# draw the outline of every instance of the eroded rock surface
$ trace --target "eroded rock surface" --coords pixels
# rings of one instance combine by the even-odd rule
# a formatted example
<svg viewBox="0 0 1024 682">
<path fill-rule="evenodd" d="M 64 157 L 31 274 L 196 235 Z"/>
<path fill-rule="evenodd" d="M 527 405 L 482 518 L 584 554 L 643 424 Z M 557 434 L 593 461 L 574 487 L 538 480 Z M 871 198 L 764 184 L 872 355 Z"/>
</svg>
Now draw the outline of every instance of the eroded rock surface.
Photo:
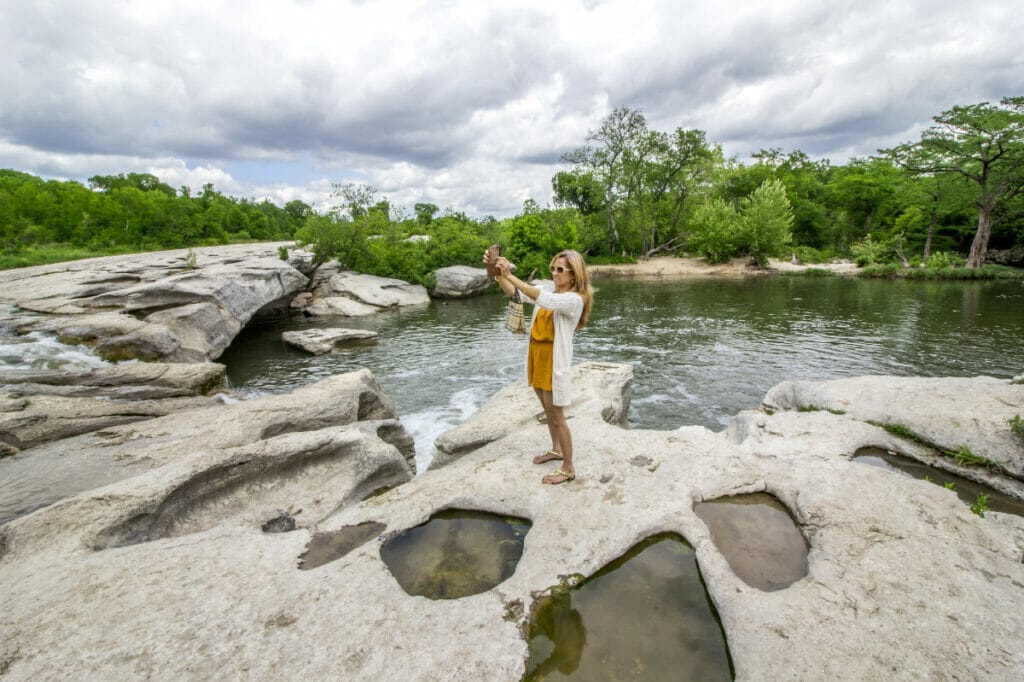
<svg viewBox="0 0 1024 682">
<path fill-rule="evenodd" d="M 588 408 L 572 413 L 577 480 L 554 487 L 539 481 L 554 465 L 534 466 L 529 457 L 549 447 L 547 426 L 528 419 L 511 427 L 495 424 L 500 433 L 447 465 L 362 502 L 344 486 L 337 511 L 315 498 L 318 534 L 372 523 L 387 530 L 326 564 L 300 571 L 297 564 L 314 534 L 310 527 L 273 535 L 260 530 L 269 515 L 233 509 L 237 502 L 255 493 L 271 513 L 284 509 L 300 521 L 307 512 L 289 508 L 273 489 L 275 477 L 253 478 L 299 439 L 314 439 L 329 449 L 352 434 L 341 428 L 266 436 L 263 443 L 240 442 L 227 419 L 225 434 L 212 433 L 140 476 L 86 492 L 0 527 L 0 583 L 18 588 L 0 592 L 0 657 L 9 679 L 171 677 L 519 680 L 528 656 L 522 628 L 537 596 L 572 576 L 590 576 L 641 540 L 664 531 L 678 533 L 694 547 L 707 589 L 723 622 L 737 679 L 1020 679 L 1024 674 L 1024 609 L 1020 609 L 1024 570 L 1024 522 L 991 511 L 984 519 L 974 514 L 948 489 L 849 461 L 857 449 L 873 446 L 907 453 L 913 446 L 852 414 L 788 411 L 743 413 L 721 434 L 695 426 L 672 431 L 625 430 Z M 533 524 L 515 573 L 491 591 L 442 603 L 405 594 L 380 559 L 381 542 L 423 522 L 442 509 L 476 509 L 529 519 Z M 734 573 L 693 509 L 696 502 L 752 492 L 769 492 L 788 508 L 810 546 L 807 577 L 773 593 L 750 587 Z M 160 520 L 176 506 L 197 511 L 179 528 Z M 931 408 L 947 411 L 954 392 L 935 392 Z M 305 490 L 303 469 L 279 484 Z M 214 470 L 208 495 L 195 474 Z M 230 476 L 235 464 L 246 472 L 237 490 Z M 496 412 L 517 412 L 514 395 Z M 380 431 L 370 422 L 347 429 Z M 652 461 L 645 467 L 630 463 L 640 455 Z M 117 448 L 135 458 L 128 439 Z M 117 549 L 93 550 L 111 538 Z M 332 489 L 309 480 L 310 491 Z M 972 434 L 979 446 L 992 436 Z M 223 443 L 227 457 L 210 452 Z"/>
<path fill-rule="evenodd" d="M 33 496 L 38 504 L 48 504 L 88 489 L 145 473 L 174 463 L 199 451 L 221 453 L 249 446 L 283 434 L 313 431 L 363 421 L 374 421 L 377 437 L 399 451 L 410 471 L 414 469 L 414 440 L 397 421 L 398 415 L 393 403 L 381 390 L 373 374 L 366 369 L 334 376 L 300 388 L 289 394 L 270 396 L 228 405 L 184 411 L 135 423 L 111 427 L 74 437 L 45 443 L 0 460 L 0 479 L 15 482 L 39 493 Z M 0 519 L 9 518 L 30 508 L 15 485 L 0 487 Z"/>
<path fill-rule="evenodd" d="M 493 285 L 493 278 L 487 275 L 486 269 L 460 265 L 440 268 L 435 271 L 435 286 L 430 292 L 433 297 L 447 299 L 453 299 L 466 298 L 479 295 Z"/>
<path fill-rule="evenodd" d="M 322 280 L 314 289 L 314 301 L 303 303 L 306 314 L 321 316 L 342 316 L 353 317 L 369 315 L 394 308 L 429 304 L 430 299 L 425 288 L 419 285 L 413 285 L 400 280 L 357 273 L 349 271 L 343 271 L 332 274 L 326 281 Z"/>
<path fill-rule="evenodd" d="M 134 363 L 76 371 L 13 370 L 0 373 L 0 440 L 7 455 L 48 442 L 119 425 L 221 404 L 221 398 L 203 395 L 222 389 L 225 382 L 225 366 L 212 363 L 190 364 L 151 364 Z"/>
<path fill-rule="evenodd" d="M 80 370 L 5 370 L 0 376 L 0 382 L 7 392 L 17 396 L 50 395 L 69 397 L 101 397 L 120 400 L 160 399 L 208 394 L 224 387 L 226 372 L 224 365 L 214 363 L 127 363 Z"/>
<path fill-rule="evenodd" d="M 1024 481 L 1024 438 L 1011 430 L 1010 421 L 1019 414 L 1024 420 L 1024 385 L 991 377 L 955 378 L 864 376 L 825 381 L 786 381 L 772 388 L 762 401 L 766 408 L 783 409 L 813 408 L 839 411 L 861 420 L 905 428 L 940 449 L 955 452 L 965 445 L 973 454 L 1003 466 L 1011 476 Z M 975 469 L 976 476 L 987 476 L 981 470 Z"/>
<path fill-rule="evenodd" d="M 101 258 L 0 272 L 0 303 L 13 304 L 22 312 L 16 322 L 19 333 L 35 330 L 51 331 L 68 342 L 94 344 L 101 355 L 110 360 L 135 359 L 150 361 L 199 362 L 217 358 L 252 317 L 265 307 L 286 302 L 307 284 L 307 277 L 298 269 L 304 262 L 299 256 L 283 262 L 276 251 L 279 244 L 253 244 L 201 248 Z"/>
<path fill-rule="evenodd" d="M 466 421 L 440 435 L 435 442 L 436 452 L 431 467 L 441 466 L 485 444 L 499 439 L 527 425 L 535 424 L 539 408 L 535 393 L 523 379 L 503 388 Z M 574 401 L 564 410 L 569 419 L 582 414 L 618 425 L 626 425 L 632 392 L 633 366 L 624 364 L 589 362 L 573 366 L 573 385 Z"/>
</svg>

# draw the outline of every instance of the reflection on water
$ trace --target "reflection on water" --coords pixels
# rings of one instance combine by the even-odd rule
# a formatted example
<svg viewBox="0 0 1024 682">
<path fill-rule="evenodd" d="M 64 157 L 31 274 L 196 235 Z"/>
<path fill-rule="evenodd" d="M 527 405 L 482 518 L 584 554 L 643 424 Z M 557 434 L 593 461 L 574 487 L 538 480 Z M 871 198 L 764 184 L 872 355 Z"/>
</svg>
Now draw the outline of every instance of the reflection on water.
<svg viewBox="0 0 1024 682">
<path fill-rule="evenodd" d="M 896 455 L 874 446 L 858 449 L 853 458 L 855 462 L 877 466 L 904 476 L 922 480 L 926 479 L 938 485 L 947 486 L 952 483 L 952 489 L 961 500 L 969 505 L 973 504 L 980 495 L 988 495 L 987 509 L 994 511 L 1024 516 L 1024 503 L 984 485 L 927 465 L 907 457 Z"/>
<path fill-rule="evenodd" d="M 446 510 L 433 515 L 429 521 L 389 539 L 381 547 L 381 558 L 397 581 L 408 594 L 423 596 L 433 599 L 455 599 L 480 593 L 493 588 L 512 575 L 522 555 L 525 538 L 531 524 L 526 520 L 463 510 Z"/>
<path fill-rule="evenodd" d="M 773 496 L 762 492 L 721 498 L 696 504 L 693 510 L 710 529 L 714 543 L 738 577 L 751 586 L 766 591 L 781 590 L 807 575 L 807 543 L 784 505 Z"/>
<path fill-rule="evenodd" d="M 702 680 L 731 679 L 731 665 L 723 632 L 703 584 L 692 548 L 677 535 L 667 534 L 650 537 L 574 589 L 559 588 L 536 603 L 529 627 L 529 656 L 526 679 L 633 680 Z"/>
<path fill-rule="evenodd" d="M 577 333 L 575 361 L 629 362 L 635 369 L 630 424 L 640 428 L 671 429 L 692 423 L 720 431 L 738 411 L 755 408 L 769 388 L 786 379 L 820 380 L 867 374 L 1010 377 L 1017 368 L 1007 365 L 1008 359 L 1024 355 L 1024 286 L 1015 282 L 920 282 L 826 278 L 765 277 L 741 280 L 630 281 L 598 280 L 592 324 Z M 437 435 L 468 417 L 500 387 L 522 376 L 527 340 L 502 328 L 504 297 L 491 295 L 460 301 L 435 301 L 427 307 L 350 319 L 308 320 L 301 317 L 246 329 L 222 357 L 232 384 L 250 394 L 278 393 L 333 374 L 369 367 L 398 406 L 403 423 L 415 435 L 419 470 L 426 470 Z M 334 326 L 371 329 L 381 335 L 377 346 L 347 349 L 314 358 L 282 344 L 282 330 Z"/>
</svg>

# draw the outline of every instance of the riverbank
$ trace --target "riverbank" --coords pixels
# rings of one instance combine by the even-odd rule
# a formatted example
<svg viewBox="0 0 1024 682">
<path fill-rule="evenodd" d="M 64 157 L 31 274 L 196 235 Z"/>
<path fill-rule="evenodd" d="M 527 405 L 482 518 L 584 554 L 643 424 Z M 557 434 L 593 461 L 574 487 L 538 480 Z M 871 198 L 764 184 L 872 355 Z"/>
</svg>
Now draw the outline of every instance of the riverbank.
<svg viewBox="0 0 1024 682">
<path fill-rule="evenodd" d="M 814 270 L 825 270 L 837 275 L 855 276 L 861 269 L 852 262 L 845 261 L 837 263 L 809 264 L 796 264 L 783 260 L 770 260 L 768 268 L 750 267 L 748 258 L 735 258 L 725 263 L 715 264 L 708 263 L 704 258 L 690 257 L 660 256 L 634 263 L 589 266 L 588 269 L 593 277 L 598 278 L 610 277 L 619 278 L 685 278 L 714 277 L 737 278 Z"/>
</svg>

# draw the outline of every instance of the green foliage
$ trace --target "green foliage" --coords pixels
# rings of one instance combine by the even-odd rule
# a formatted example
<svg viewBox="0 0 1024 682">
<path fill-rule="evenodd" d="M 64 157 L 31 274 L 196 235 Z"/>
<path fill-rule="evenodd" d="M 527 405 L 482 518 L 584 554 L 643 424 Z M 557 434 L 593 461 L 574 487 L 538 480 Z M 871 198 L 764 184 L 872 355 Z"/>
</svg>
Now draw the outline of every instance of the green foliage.
<svg viewBox="0 0 1024 682">
<path fill-rule="evenodd" d="M 979 494 L 974 503 L 970 507 L 971 511 L 977 515 L 983 518 L 985 517 L 985 513 L 989 510 L 988 504 L 989 500 L 989 496 L 986 494 Z"/>
<path fill-rule="evenodd" d="M 791 246 L 790 251 L 796 258 L 799 264 L 809 264 L 826 263 L 830 262 L 833 256 L 831 250 L 825 249 L 820 249 L 809 246 L 801 245 Z"/>
<path fill-rule="evenodd" d="M 1024 439 L 1024 421 L 1019 414 L 1018 414 L 1008 421 L 1011 433 L 1012 433 Z"/>
<path fill-rule="evenodd" d="M 1024 271 L 1003 266 L 987 265 L 978 268 L 960 267 L 950 267 L 938 269 L 927 268 L 906 268 L 893 264 L 866 266 L 860 272 L 858 276 L 872 278 L 895 278 L 918 279 L 953 280 L 974 280 L 1017 279 L 1024 280 Z"/>
<path fill-rule="evenodd" d="M 287 261 L 289 256 L 287 247 L 283 245 L 278 247 L 278 253 L 279 259 L 283 261 Z"/>
<path fill-rule="evenodd" d="M 869 421 L 871 423 L 882 428 L 889 433 L 896 436 L 912 442 L 931 447 L 932 444 L 919 436 L 910 429 L 902 424 L 886 423 L 885 424 Z"/>
<path fill-rule="evenodd" d="M 851 248 L 851 252 L 854 258 L 855 264 L 862 267 L 873 265 L 882 261 L 886 248 L 885 244 L 873 240 L 871 234 L 867 234 L 863 240 L 855 244 Z"/>
<path fill-rule="evenodd" d="M 783 271 L 781 275 L 793 277 L 836 277 L 838 276 L 834 271 L 823 268 L 815 268 L 811 267 L 801 271 Z"/>
<path fill-rule="evenodd" d="M 958 464 L 962 466 L 976 465 L 980 465 L 995 469 L 1001 469 L 1001 466 L 989 459 L 975 454 L 967 445 L 961 445 L 957 450 L 947 453 L 955 458 Z"/>
<path fill-rule="evenodd" d="M 783 184 L 777 180 L 766 180 L 744 203 L 742 211 L 740 243 L 755 263 L 762 267 L 767 266 L 769 257 L 781 255 L 783 251 L 792 241 L 791 227 L 794 219 L 791 205 L 787 197 Z"/>
<path fill-rule="evenodd" d="M 933 270 L 939 270 L 952 267 L 959 267 L 964 263 L 963 259 L 959 258 L 954 254 L 944 251 L 938 251 L 931 254 L 925 262 L 926 267 Z"/>
<path fill-rule="evenodd" d="M 134 173 L 90 178 L 92 190 L 75 181 L 45 181 L 32 175 L 11 170 L 0 171 L 0 265 L 11 267 L 81 257 L 252 240 L 290 239 L 304 218 L 305 204 L 292 201 L 284 210 L 266 201 L 260 203 L 224 197 L 207 184 L 200 195 L 194 196 L 184 187 L 180 193 L 151 175 Z"/>
<path fill-rule="evenodd" d="M 949 481 L 943 485 L 944 488 L 948 490 L 954 490 L 955 484 L 953 481 Z"/>
<path fill-rule="evenodd" d="M 194 251 L 189 247 L 185 259 L 185 268 L 188 270 L 193 270 L 197 267 L 196 255 Z"/>
<path fill-rule="evenodd" d="M 933 117 L 934 125 L 923 132 L 919 142 L 902 145 L 882 152 L 916 177 L 934 177 L 955 179 L 967 192 L 965 200 L 977 210 L 977 225 L 970 248 L 968 263 L 971 268 L 983 266 L 995 219 L 1018 199 L 1024 189 L 1024 97 L 1009 97 L 995 105 L 985 102 L 964 106 L 956 106 Z"/>
<path fill-rule="evenodd" d="M 688 248 L 704 257 L 710 263 L 718 263 L 727 261 L 737 252 L 740 236 L 740 220 L 734 208 L 723 200 L 717 198 L 703 204 L 697 208 L 690 223 L 691 231 Z"/>
</svg>

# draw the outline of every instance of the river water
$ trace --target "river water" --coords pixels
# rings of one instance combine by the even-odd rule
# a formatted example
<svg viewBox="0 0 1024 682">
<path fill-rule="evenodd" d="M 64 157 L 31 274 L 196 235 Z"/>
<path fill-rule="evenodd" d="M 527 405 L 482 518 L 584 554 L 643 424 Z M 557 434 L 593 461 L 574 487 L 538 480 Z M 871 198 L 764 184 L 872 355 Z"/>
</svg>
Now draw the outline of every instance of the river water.
<svg viewBox="0 0 1024 682">
<path fill-rule="evenodd" d="M 577 333 L 574 362 L 604 361 L 632 363 L 635 373 L 630 423 L 635 428 L 671 429 L 694 424 L 720 431 L 738 411 L 756 408 L 769 388 L 786 379 L 820 380 L 867 374 L 1010 377 L 1024 372 L 1024 286 L 1019 282 L 936 282 L 797 277 L 764 277 L 743 279 L 695 279 L 676 281 L 598 280 L 592 324 Z M 503 298 L 496 294 L 340 321 L 294 317 L 249 325 L 222 357 L 233 387 L 247 397 L 279 392 L 335 374 L 367 366 L 376 374 L 385 392 L 396 402 L 403 422 L 415 437 L 420 471 L 431 461 L 435 436 L 468 417 L 502 386 L 522 376 L 527 340 L 503 330 Z M 380 340 L 347 347 L 317 358 L 282 344 L 281 331 L 317 327 L 339 326 L 377 330 Z"/>
</svg>

